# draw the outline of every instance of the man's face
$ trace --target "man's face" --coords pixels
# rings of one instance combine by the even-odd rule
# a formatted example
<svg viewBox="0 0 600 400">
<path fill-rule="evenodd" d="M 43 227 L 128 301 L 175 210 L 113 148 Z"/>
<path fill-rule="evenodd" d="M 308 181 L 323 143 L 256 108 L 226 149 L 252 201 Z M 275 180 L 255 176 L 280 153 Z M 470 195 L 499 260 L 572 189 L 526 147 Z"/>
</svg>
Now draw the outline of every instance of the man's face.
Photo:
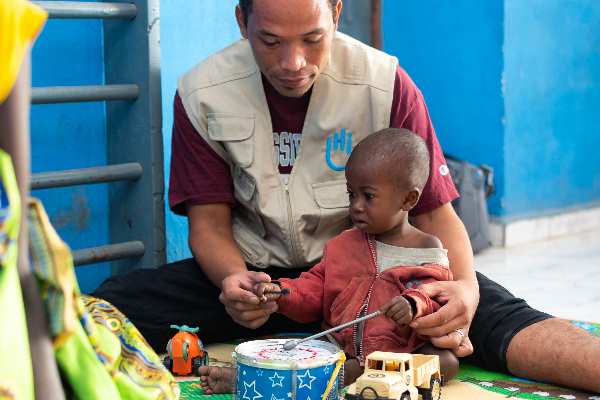
<svg viewBox="0 0 600 400">
<path fill-rule="evenodd" d="M 333 12 L 328 4 L 329 0 L 254 0 L 252 11 L 245 26 L 238 6 L 237 15 L 242 35 L 249 40 L 258 66 L 271 85 L 281 94 L 288 97 L 300 97 L 309 91 L 319 74 L 328 63 L 332 41 L 341 7 L 341 0 Z"/>
</svg>

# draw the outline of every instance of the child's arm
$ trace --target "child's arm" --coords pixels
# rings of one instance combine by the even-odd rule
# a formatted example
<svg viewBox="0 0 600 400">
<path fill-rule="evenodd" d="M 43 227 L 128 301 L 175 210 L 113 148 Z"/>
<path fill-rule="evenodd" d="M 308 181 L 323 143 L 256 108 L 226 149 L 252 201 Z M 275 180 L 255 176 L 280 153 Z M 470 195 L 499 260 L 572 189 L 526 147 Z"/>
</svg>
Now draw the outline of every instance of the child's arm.
<svg viewBox="0 0 600 400">
<path fill-rule="evenodd" d="M 278 311 L 289 318 L 302 323 L 307 323 L 317 321 L 323 319 L 323 300 L 325 287 L 325 264 L 323 260 L 308 271 L 304 272 L 297 279 L 291 279 L 283 278 L 279 280 L 282 290 L 287 290 L 288 294 L 284 296 L 280 296 L 277 302 L 279 307 Z"/>
</svg>

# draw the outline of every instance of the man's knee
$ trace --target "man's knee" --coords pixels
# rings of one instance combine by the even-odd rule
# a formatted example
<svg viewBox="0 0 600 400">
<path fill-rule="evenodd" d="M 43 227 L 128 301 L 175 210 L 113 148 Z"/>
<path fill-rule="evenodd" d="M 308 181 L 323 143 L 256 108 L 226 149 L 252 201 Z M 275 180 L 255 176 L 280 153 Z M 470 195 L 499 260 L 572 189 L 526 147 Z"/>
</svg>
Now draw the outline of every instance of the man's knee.
<svg viewBox="0 0 600 400">
<path fill-rule="evenodd" d="M 551 317 L 551 316 L 530 307 L 523 299 L 517 298 L 500 285 L 481 274 L 477 273 L 480 290 L 480 303 L 470 329 L 469 336 L 473 344 L 475 353 L 466 359 L 487 369 L 508 373 L 506 354 L 512 339 L 521 331 L 531 325 Z"/>
</svg>

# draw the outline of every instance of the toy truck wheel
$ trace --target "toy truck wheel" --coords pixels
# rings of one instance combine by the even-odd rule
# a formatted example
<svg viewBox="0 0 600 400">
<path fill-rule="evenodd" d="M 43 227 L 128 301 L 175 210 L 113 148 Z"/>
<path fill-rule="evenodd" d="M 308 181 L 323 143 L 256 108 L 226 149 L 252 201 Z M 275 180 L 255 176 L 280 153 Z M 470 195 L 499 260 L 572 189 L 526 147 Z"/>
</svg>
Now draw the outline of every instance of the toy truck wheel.
<svg viewBox="0 0 600 400">
<path fill-rule="evenodd" d="M 345 399 L 348 400 L 362 400 L 360 396 L 361 395 L 356 394 L 348 393 L 345 394 Z"/>
<path fill-rule="evenodd" d="M 365 396 L 366 392 L 372 392 L 374 396 L 374 400 L 382 399 L 378 394 L 376 390 L 373 388 L 369 386 L 365 387 L 364 387 L 358 395 L 358 399 L 363 400 L 367 398 Z M 400 399 L 403 400 L 405 399 Z"/>
<path fill-rule="evenodd" d="M 168 355 L 167 355 L 163 357 L 162 362 L 165 368 L 171 372 L 172 372 L 172 361 Z"/>
<path fill-rule="evenodd" d="M 431 377 L 430 385 L 429 389 L 426 389 L 422 391 L 422 396 L 423 400 L 440 400 L 441 396 L 441 383 L 439 378 L 435 377 Z"/>
</svg>

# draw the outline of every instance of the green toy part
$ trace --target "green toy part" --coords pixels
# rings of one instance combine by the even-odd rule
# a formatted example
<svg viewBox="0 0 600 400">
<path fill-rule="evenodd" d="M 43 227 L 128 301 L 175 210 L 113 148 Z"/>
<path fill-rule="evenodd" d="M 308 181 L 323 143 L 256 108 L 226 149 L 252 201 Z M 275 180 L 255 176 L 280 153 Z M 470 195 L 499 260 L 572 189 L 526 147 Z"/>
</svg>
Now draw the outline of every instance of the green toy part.
<svg viewBox="0 0 600 400">
<path fill-rule="evenodd" d="M 195 333 L 199 331 L 199 328 L 197 327 L 193 328 L 189 327 L 186 325 L 179 326 L 177 325 L 170 325 L 170 328 L 177 329 L 181 331 L 189 332 L 191 333 Z"/>
</svg>

